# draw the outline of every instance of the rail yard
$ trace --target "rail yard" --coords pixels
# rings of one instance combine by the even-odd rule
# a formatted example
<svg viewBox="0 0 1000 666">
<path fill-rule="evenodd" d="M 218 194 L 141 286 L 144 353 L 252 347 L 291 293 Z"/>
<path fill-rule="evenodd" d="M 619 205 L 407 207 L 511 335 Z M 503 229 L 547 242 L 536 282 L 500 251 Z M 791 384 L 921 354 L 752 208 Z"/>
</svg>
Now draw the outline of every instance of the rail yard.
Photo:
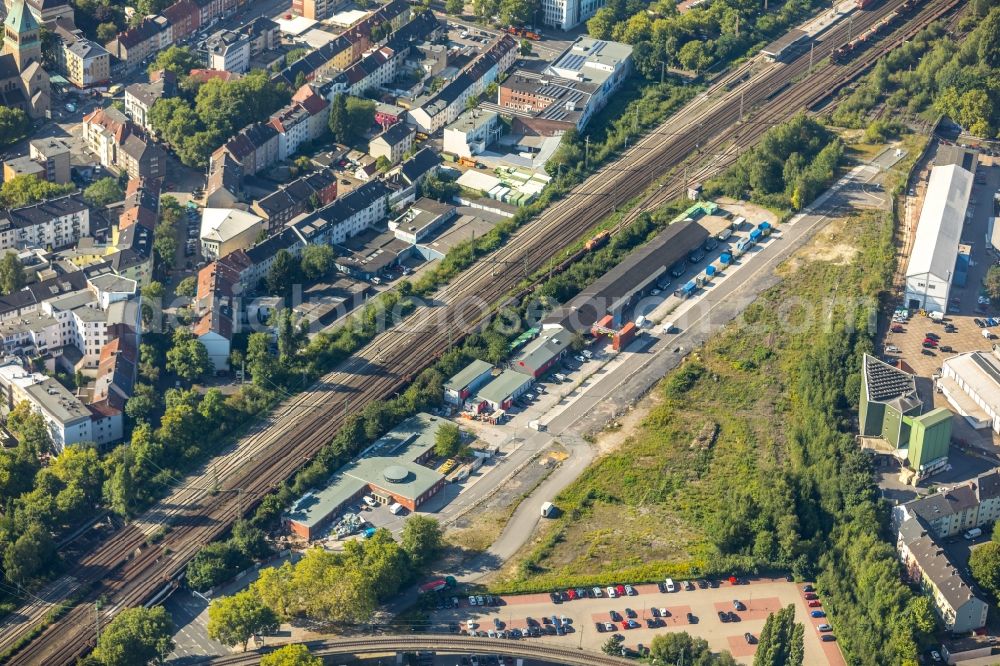
<svg viewBox="0 0 1000 666">
<path fill-rule="evenodd" d="M 142 517 L 118 531 L 77 563 L 69 586 L 80 603 L 32 637 L 52 605 L 38 602 L 0 627 L 0 651 L 20 646 L 10 659 L 10 664 L 69 664 L 91 647 L 94 634 L 93 598 L 106 598 L 100 622 L 107 622 L 122 608 L 158 602 L 174 587 L 187 562 L 200 547 L 221 535 L 236 519 L 297 470 L 331 440 L 349 414 L 402 388 L 460 338 L 481 327 L 499 303 L 526 277 L 553 261 L 572 262 L 565 250 L 611 211 L 650 190 L 619 224 L 618 229 L 640 214 L 684 193 L 688 183 L 701 181 L 725 168 L 775 124 L 804 108 L 813 108 L 866 70 L 876 58 L 956 7 L 958 0 L 927 1 L 885 30 L 863 56 L 835 65 L 824 58 L 851 41 L 850 34 L 869 30 L 911 6 L 911 0 L 889 0 L 855 17 L 850 27 L 843 19 L 827 30 L 813 48 L 784 63 L 755 58 L 744 63 L 615 160 L 511 236 L 504 247 L 470 267 L 437 294 L 438 307 L 423 307 L 379 336 L 310 389 L 286 400 L 221 456 L 190 477 L 178 481 L 173 492 Z M 424 647 L 468 649 L 466 638 L 384 638 L 317 644 L 317 654 L 338 654 L 353 649 Z M 621 663 L 621 659 L 592 655 L 576 660 L 577 651 L 540 648 L 537 656 L 565 659 L 564 663 Z M 252 657 L 235 656 L 216 663 L 241 664 Z M 158 543 L 150 546 L 150 536 L 167 527 Z M 495 270 L 497 266 L 523 266 L 523 270 Z M 497 640 L 497 652 L 509 651 L 509 645 Z"/>
</svg>

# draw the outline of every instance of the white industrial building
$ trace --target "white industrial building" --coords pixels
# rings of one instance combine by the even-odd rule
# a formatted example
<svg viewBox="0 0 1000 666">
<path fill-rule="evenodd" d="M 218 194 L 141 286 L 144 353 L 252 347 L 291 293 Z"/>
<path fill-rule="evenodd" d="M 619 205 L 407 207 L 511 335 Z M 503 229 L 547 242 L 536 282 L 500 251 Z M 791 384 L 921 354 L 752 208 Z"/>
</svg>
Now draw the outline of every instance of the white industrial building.
<svg viewBox="0 0 1000 666">
<path fill-rule="evenodd" d="M 443 138 L 443 151 L 462 157 L 470 158 L 483 152 L 489 144 L 499 138 L 500 133 L 499 122 L 499 116 L 496 112 L 473 109 L 464 112 L 453 122 L 445 127 Z"/>
<path fill-rule="evenodd" d="M 972 352 L 955 355 L 943 362 L 938 387 L 947 398 L 954 409 L 961 415 L 976 429 L 990 428 L 1000 434 L 1000 347 L 995 346 L 992 352 Z"/>
<path fill-rule="evenodd" d="M 542 0 L 543 24 L 564 30 L 569 30 L 592 17 L 597 10 L 605 6 L 607 0 Z"/>
<path fill-rule="evenodd" d="M 906 272 L 905 302 L 910 309 L 946 312 L 965 216 L 973 185 L 973 173 L 959 166 L 951 164 L 943 166 L 937 166 L 932 169 L 911 255 Z"/>
</svg>

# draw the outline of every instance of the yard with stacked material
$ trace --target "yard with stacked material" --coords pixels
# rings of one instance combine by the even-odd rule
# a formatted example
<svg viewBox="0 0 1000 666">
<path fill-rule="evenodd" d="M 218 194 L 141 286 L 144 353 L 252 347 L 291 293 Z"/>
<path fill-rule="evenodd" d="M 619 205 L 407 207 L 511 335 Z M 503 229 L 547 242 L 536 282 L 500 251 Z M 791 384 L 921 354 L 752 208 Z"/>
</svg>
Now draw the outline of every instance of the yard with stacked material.
<svg viewBox="0 0 1000 666">
<path fill-rule="evenodd" d="M 641 408 L 647 410 L 641 425 L 555 500 L 564 513 L 506 571 L 494 588 L 510 591 L 547 590 L 573 584 L 646 581 L 672 577 L 786 570 L 801 578 L 817 578 L 846 654 L 860 663 L 898 663 L 915 657 L 924 634 L 934 627 L 929 604 L 901 584 L 892 546 L 884 537 L 884 513 L 879 509 L 867 458 L 853 442 L 854 416 L 860 390 L 860 355 L 871 350 L 873 317 L 894 269 L 893 223 L 888 213 L 866 213 L 833 223 L 780 270 L 785 279 L 750 306 L 744 315 L 665 378 Z M 834 254 L 820 252 L 831 245 L 842 249 Z"/>
</svg>

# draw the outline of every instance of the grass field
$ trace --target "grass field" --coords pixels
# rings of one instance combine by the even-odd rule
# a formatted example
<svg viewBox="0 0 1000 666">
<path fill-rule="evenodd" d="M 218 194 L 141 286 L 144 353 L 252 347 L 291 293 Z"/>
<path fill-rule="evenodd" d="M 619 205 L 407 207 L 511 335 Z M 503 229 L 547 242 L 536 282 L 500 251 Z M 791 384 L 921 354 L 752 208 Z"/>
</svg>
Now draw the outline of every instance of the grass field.
<svg viewBox="0 0 1000 666">
<path fill-rule="evenodd" d="M 797 526 L 776 524 L 744 549 L 720 548 L 733 530 L 734 512 L 741 512 L 741 520 L 753 522 L 755 515 L 744 513 L 747 500 L 760 507 L 795 503 L 782 478 L 790 455 L 784 427 L 793 396 L 790 389 L 812 340 L 838 322 L 859 320 L 860 309 L 870 310 L 891 266 L 891 220 L 887 214 L 869 213 L 833 223 L 813 243 L 780 268 L 784 281 L 761 296 L 742 316 L 665 378 L 651 396 L 648 414 L 638 431 L 632 434 L 619 449 L 602 457 L 556 500 L 565 513 L 508 568 L 494 587 L 504 590 L 551 589 L 560 585 L 655 579 L 665 575 L 709 574 L 771 566 L 783 548 L 782 539 L 792 539 Z M 742 554 L 723 556 L 723 550 Z M 820 251 L 833 246 L 838 252 Z"/>
</svg>

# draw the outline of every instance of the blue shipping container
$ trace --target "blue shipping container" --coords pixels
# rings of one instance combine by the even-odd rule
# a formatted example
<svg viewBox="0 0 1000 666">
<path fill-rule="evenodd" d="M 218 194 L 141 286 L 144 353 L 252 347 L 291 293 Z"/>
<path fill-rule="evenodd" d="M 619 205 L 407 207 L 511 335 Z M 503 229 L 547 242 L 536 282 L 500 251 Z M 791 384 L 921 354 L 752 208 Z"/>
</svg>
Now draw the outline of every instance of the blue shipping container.
<svg viewBox="0 0 1000 666">
<path fill-rule="evenodd" d="M 684 297 L 687 297 L 694 293 L 697 289 L 697 285 L 695 281 L 690 281 L 681 288 L 681 292 Z"/>
<path fill-rule="evenodd" d="M 964 253 L 959 253 L 956 262 L 955 270 L 952 282 L 956 287 L 964 287 L 967 281 L 968 271 L 970 264 L 970 258 L 968 254 Z"/>
<path fill-rule="evenodd" d="M 711 277 L 715 275 L 716 273 L 716 267 L 711 265 L 706 268 L 705 272 L 707 276 Z"/>
<path fill-rule="evenodd" d="M 757 228 L 765 235 L 769 235 L 772 228 L 769 222 L 765 221 L 759 224 Z"/>
<path fill-rule="evenodd" d="M 750 232 L 749 236 L 749 240 L 755 242 L 759 240 L 763 235 L 761 229 L 755 229 Z"/>
<path fill-rule="evenodd" d="M 723 265 L 727 265 L 732 263 L 732 257 L 730 253 L 722 253 L 719 260 Z"/>
</svg>

